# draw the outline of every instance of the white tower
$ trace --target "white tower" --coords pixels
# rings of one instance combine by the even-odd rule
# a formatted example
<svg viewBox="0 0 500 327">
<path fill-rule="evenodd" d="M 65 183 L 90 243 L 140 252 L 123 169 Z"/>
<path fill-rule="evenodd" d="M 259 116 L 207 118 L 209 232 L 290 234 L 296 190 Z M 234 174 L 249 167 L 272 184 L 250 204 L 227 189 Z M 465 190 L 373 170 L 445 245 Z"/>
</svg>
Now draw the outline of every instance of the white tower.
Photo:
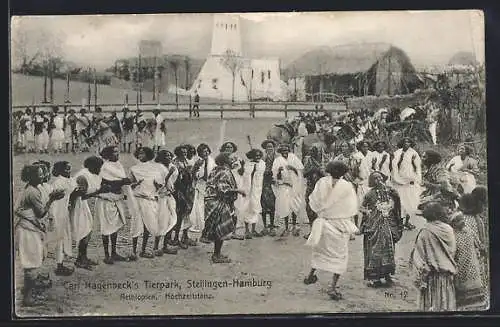
<svg viewBox="0 0 500 327">
<path fill-rule="evenodd" d="M 238 15 L 230 14 L 215 14 L 214 17 L 211 50 L 211 55 L 216 56 L 223 55 L 228 49 L 240 56 L 243 55 L 240 29 L 241 29 L 239 17 Z"/>
</svg>

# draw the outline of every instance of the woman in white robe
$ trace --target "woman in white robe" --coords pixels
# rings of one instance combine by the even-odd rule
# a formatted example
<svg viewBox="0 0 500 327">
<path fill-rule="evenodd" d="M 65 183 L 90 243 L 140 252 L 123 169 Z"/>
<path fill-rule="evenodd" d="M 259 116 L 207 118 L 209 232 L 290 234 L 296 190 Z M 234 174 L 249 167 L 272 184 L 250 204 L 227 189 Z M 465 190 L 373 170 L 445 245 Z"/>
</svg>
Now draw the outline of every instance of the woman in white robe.
<svg viewBox="0 0 500 327">
<path fill-rule="evenodd" d="M 265 163 L 262 159 L 263 155 L 262 151 L 258 149 L 253 149 L 245 154 L 249 160 L 245 164 L 245 169 L 243 177 L 243 189 L 246 195 L 244 199 L 246 202 L 245 206 L 246 210 L 244 215 L 245 231 L 245 238 L 250 239 L 263 236 L 263 234 L 256 231 L 256 226 L 262 211 L 261 200 L 265 167 Z M 251 225 L 251 231 L 249 228 Z"/>
<path fill-rule="evenodd" d="M 119 161 L 119 149 L 115 146 L 110 146 L 105 148 L 101 152 L 101 156 L 104 160 L 101 170 L 100 175 L 102 179 L 102 183 L 108 185 L 109 191 L 98 195 L 95 206 L 96 216 L 100 223 L 102 237 L 105 257 L 103 261 L 107 264 L 112 264 L 117 261 L 127 261 L 127 258 L 118 254 L 116 250 L 118 232 L 125 224 L 126 220 L 124 208 L 125 190 L 124 186 L 130 186 L 132 183 L 125 173 L 125 169 Z M 134 198 L 133 194 L 127 194 L 127 199 Z M 111 255 L 109 251 L 109 245 L 111 239 Z M 134 210 L 133 217 L 139 214 Z"/>
<path fill-rule="evenodd" d="M 273 177 L 276 182 L 274 188 L 274 192 L 276 197 L 275 216 L 278 219 L 284 219 L 285 224 L 285 228 L 280 236 L 285 237 L 290 234 L 289 225 L 289 217 L 292 216 L 292 222 L 293 228 L 291 233 L 295 236 L 299 236 L 300 231 L 297 227 L 297 215 L 302 206 L 305 206 L 304 189 L 304 185 L 302 172 L 304 167 L 301 161 L 292 153 L 290 153 L 290 147 L 286 144 L 281 144 L 277 151 L 280 155 L 276 157 L 273 163 Z"/>
<path fill-rule="evenodd" d="M 394 157 L 392 161 L 392 183 L 401 198 L 401 207 L 402 216 L 405 217 L 405 222 L 404 227 L 409 230 L 415 229 L 415 226 L 409 222 L 411 216 L 417 212 L 417 209 L 420 202 L 420 195 L 422 192 L 421 183 L 422 185 L 422 170 L 421 159 L 418 153 L 413 149 L 414 143 L 412 139 L 404 137 L 398 145 L 398 149 L 394 153 Z"/>
<path fill-rule="evenodd" d="M 64 256 L 72 256 L 72 248 L 71 227 L 69 211 L 69 205 L 70 197 L 77 188 L 76 181 L 70 177 L 71 171 L 71 165 L 66 161 L 59 161 L 54 164 L 52 173 L 54 177 L 51 182 L 53 190 L 64 190 L 65 194 L 64 198 L 54 202 L 51 208 L 52 216 L 54 220 L 56 240 L 56 259 L 57 267 L 54 274 L 61 276 L 69 276 L 74 272 L 74 268 L 68 268 L 63 265 Z"/>
<path fill-rule="evenodd" d="M 211 150 L 207 144 L 203 143 L 197 147 L 198 160 L 193 164 L 193 177 L 195 190 L 195 194 L 193 202 L 193 208 L 190 215 L 190 219 L 192 224 L 190 231 L 200 233 L 203 231 L 205 218 L 204 209 L 204 201 L 206 185 L 206 182 L 210 173 L 215 167 L 215 160 L 210 156 Z M 199 239 L 203 242 L 208 243 L 205 239 Z"/>
<path fill-rule="evenodd" d="M 475 176 L 479 173 L 478 163 L 477 160 L 471 157 L 472 149 L 468 146 L 462 144 L 458 148 L 458 155 L 452 158 L 449 162 L 446 167 L 450 173 L 453 183 L 461 186 L 463 193 L 471 193 L 476 186 L 476 180 Z"/>
<path fill-rule="evenodd" d="M 178 253 L 177 249 L 169 246 L 168 242 L 167 233 L 173 229 L 177 222 L 176 203 L 173 195 L 175 190 L 174 186 L 179 174 L 177 167 L 171 162 L 174 156 L 169 150 L 160 150 L 157 154 L 155 161 L 163 182 L 163 186 L 158 191 L 158 225 L 159 235 L 155 240 L 154 248 L 157 255 L 166 254 L 172 254 L 174 255 Z M 159 250 L 160 237 L 163 237 L 163 246 L 162 250 Z"/>
<path fill-rule="evenodd" d="M 311 208 L 318 216 L 313 223 L 311 233 L 306 244 L 313 248 L 311 264 L 312 269 L 303 282 L 307 285 L 317 282 L 316 270 L 323 270 L 333 274 L 332 284 L 327 293 L 334 300 L 342 299 L 342 294 L 336 290 L 339 277 L 346 272 L 348 261 L 348 247 L 350 236 L 359 231 L 352 221 L 353 216 L 357 214 L 359 209 L 355 190 L 353 185 L 342 178 L 349 168 L 343 163 L 339 161 L 331 161 L 326 168 L 326 172 L 331 175 L 322 177 L 317 183 L 309 198 L 309 204 Z"/>
<path fill-rule="evenodd" d="M 138 215 L 132 217 L 131 231 L 133 244 L 132 253 L 128 260 L 133 261 L 137 261 L 137 247 L 138 239 L 142 234 L 142 246 L 139 256 L 143 258 L 153 258 L 160 255 L 160 251 L 157 251 L 153 254 L 146 251 L 148 240 L 150 235 L 156 239 L 160 236 L 158 225 L 158 195 L 157 191 L 163 186 L 164 182 L 162 174 L 154 160 L 154 153 L 152 149 L 148 147 L 141 147 L 136 150 L 134 155 L 140 162 L 130 168 L 130 172 L 133 191 L 138 210 Z"/>
<path fill-rule="evenodd" d="M 83 164 L 84 168 L 77 172 L 73 177 L 76 182 L 79 191 L 73 193 L 70 197 L 70 210 L 69 214 L 71 223 L 72 239 L 76 242 L 78 249 L 78 254 L 75 263 L 75 267 L 92 270 L 92 266 L 97 265 L 97 262 L 88 258 L 87 251 L 94 222 L 94 219 L 88 203 L 89 199 L 96 196 L 106 189 L 101 187 L 101 180 L 100 173 L 103 161 L 100 157 L 92 156 L 85 159 Z"/>
</svg>

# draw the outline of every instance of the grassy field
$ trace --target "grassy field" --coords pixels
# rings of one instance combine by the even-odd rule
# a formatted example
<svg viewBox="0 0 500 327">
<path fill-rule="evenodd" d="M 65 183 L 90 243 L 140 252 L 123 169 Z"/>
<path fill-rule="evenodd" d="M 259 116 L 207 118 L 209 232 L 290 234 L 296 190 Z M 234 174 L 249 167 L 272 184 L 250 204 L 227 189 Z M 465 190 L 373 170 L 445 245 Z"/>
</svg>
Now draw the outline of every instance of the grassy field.
<svg viewBox="0 0 500 327">
<path fill-rule="evenodd" d="M 329 301 L 326 291 L 331 277 L 325 273 L 319 273 L 319 283 L 307 287 L 302 281 L 309 268 L 311 254 L 302 237 L 290 237 L 284 240 L 269 237 L 242 241 L 233 240 L 226 243 L 222 251 L 232 257 L 233 263 L 226 265 L 213 265 L 210 261 L 212 245 L 202 244 L 182 251 L 176 256 L 165 256 L 153 259 L 142 259 L 134 263 L 120 263 L 110 266 L 102 263 L 103 253 L 99 232 L 99 225 L 96 220 L 88 256 L 101 262 L 93 272 L 78 269 L 72 277 L 58 277 L 52 274 L 54 286 L 49 292 L 50 299 L 44 307 L 23 308 L 20 304 L 22 281 L 19 266 L 15 264 L 16 278 L 16 313 L 21 316 L 139 315 L 248 314 L 386 312 L 415 311 L 417 294 L 412 285 L 408 262 L 408 257 L 418 230 L 425 222 L 417 216 L 413 222 L 418 227 L 415 231 L 406 232 L 396 248 L 397 269 L 394 288 L 388 289 L 373 289 L 366 287 L 363 278 L 363 253 L 362 236 L 350 243 L 348 272 L 341 278 L 339 285 L 345 299 L 338 302 Z M 167 147 L 171 149 L 183 141 L 195 144 L 206 142 L 214 149 L 218 141 L 220 120 L 194 120 L 190 121 L 170 121 L 167 126 Z M 250 135 L 255 146 L 259 146 L 275 119 L 262 119 L 246 120 L 239 119 L 227 121 L 225 140 L 232 140 L 239 146 L 238 152 L 242 156 L 249 149 L 245 136 Z M 23 165 L 42 158 L 49 161 L 69 160 L 75 173 L 80 168 L 83 160 L 88 154 L 63 154 L 59 156 L 24 154 L 13 157 L 13 175 L 14 201 L 23 186 L 18 177 Z M 271 281 L 271 287 L 203 289 L 193 290 L 187 289 L 188 280 L 231 280 L 236 279 L 245 280 L 251 279 Z M 144 280 L 155 281 L 178 281 L 183 290 L 168 290 L 173 293 L 188 293 L 199 291 L 209 295 L 211 299 L 185 300 L 173 300 L 165 298 L 165 291 L 144 288 Z M 86 282 L 138 282 L 139 289 L 134 291 L 100 290 L 83 287 Z M 119 253 L 128 254 L 131 248 L 128 229 L 124 228 L 119 234 Z M 123 294 L 149 295 L 151 299 L 140 301 L 126 300 Z M 127 169 L 135 162 L 129 154 L 121 154 L 121 160 Z M 51 272 L 55 267 L 54 256 L 50 254 L 43 269 Z M 302 225 L 302 235 L 308 232 L 308 226 Z M 49 242 L 49 253 L 53 252 L 54 244 Z M 80 288 L 72 287 L 79 284 Z"/>
</svg>

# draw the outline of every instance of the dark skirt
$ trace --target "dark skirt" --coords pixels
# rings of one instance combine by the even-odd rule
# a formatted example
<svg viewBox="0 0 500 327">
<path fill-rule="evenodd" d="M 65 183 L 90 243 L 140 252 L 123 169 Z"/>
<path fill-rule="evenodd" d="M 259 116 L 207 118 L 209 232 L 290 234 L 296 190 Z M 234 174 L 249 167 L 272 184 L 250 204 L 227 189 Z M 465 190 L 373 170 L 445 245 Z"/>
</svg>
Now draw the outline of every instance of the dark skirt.
<svg viewBox="0 0 500 327">
<path fill-rule="evenodd" d="M 419 290 L 418 305 L 419 311 L 427 312 L 431 311 L 435 312 L 452 311 L 456 311 L 456 304 L 454 280 L 453 275 L 449 273 L 441 272 L 443 273 L 431 272 L 427 279 L 427 288 Z"/>
<path fill-rule="evenodd" d="M 276 200 L 275 195 L 272 188 L 271 182 L 266 181 L 264 180 L 261 197 L 261 201 L 262 213 L 265 214 L 274 214 L 275 210 L 275 202 Z"/>
<path fill-rule="evenodd" d="M 213 198 L 205 198 L 205 225 L 202 233 L 202 237 L 210 241 L 217 241 L 222 239 L 235 231 L 235 222 L 233 219 L 234 213 L 233 206 L 226 201 Z"/>
</svg>

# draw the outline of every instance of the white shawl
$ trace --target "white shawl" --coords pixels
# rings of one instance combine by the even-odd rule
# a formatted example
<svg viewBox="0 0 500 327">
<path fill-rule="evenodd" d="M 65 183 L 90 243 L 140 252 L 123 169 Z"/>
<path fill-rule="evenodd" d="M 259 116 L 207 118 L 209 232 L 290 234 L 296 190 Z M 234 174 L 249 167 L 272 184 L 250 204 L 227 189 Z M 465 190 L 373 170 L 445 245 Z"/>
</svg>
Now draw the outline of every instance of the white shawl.
<svg viewBox="0 0 500 327">
<path fill-rule="evenodd" d="M 312 246 L 317 245 L 321 236 L 323 225 L 326 220 L 342 233 L 352 234 L 358 231 L 356 225 L 352 222 L 351 218 L 358 213 L 358 204 L 356 192 L 352 184 L 342 179 L 338 180 L 332 188 L 333 180 L 331 176 L 327 176 L 321 178 L 317 183 L 313 191 L 309 197 L 309 204 L 312 210 L 317 213 L 318 217 L 313 224 L 309 238 L 306 244 Z"/>
<path fill-rule="evenodd" d="M 394 157 L 392 162 L 393 182 L 401 185 L 405 185 L 413 182 L 416 184 L 421 184 L 422 180 L 421 159 L 419 155 L 413 148 L 409 148 L 404 154 L 402 149 L 399 149 L 394 152 Z M 398 168 L 398 163 L 401 157 L 403 155 L 403 160 L 401 164 L 401 169 Z M 415 156 L 414 163 L 416 167 L 416 171 L 412 164 L 412 157 Z"/>
</svg>

